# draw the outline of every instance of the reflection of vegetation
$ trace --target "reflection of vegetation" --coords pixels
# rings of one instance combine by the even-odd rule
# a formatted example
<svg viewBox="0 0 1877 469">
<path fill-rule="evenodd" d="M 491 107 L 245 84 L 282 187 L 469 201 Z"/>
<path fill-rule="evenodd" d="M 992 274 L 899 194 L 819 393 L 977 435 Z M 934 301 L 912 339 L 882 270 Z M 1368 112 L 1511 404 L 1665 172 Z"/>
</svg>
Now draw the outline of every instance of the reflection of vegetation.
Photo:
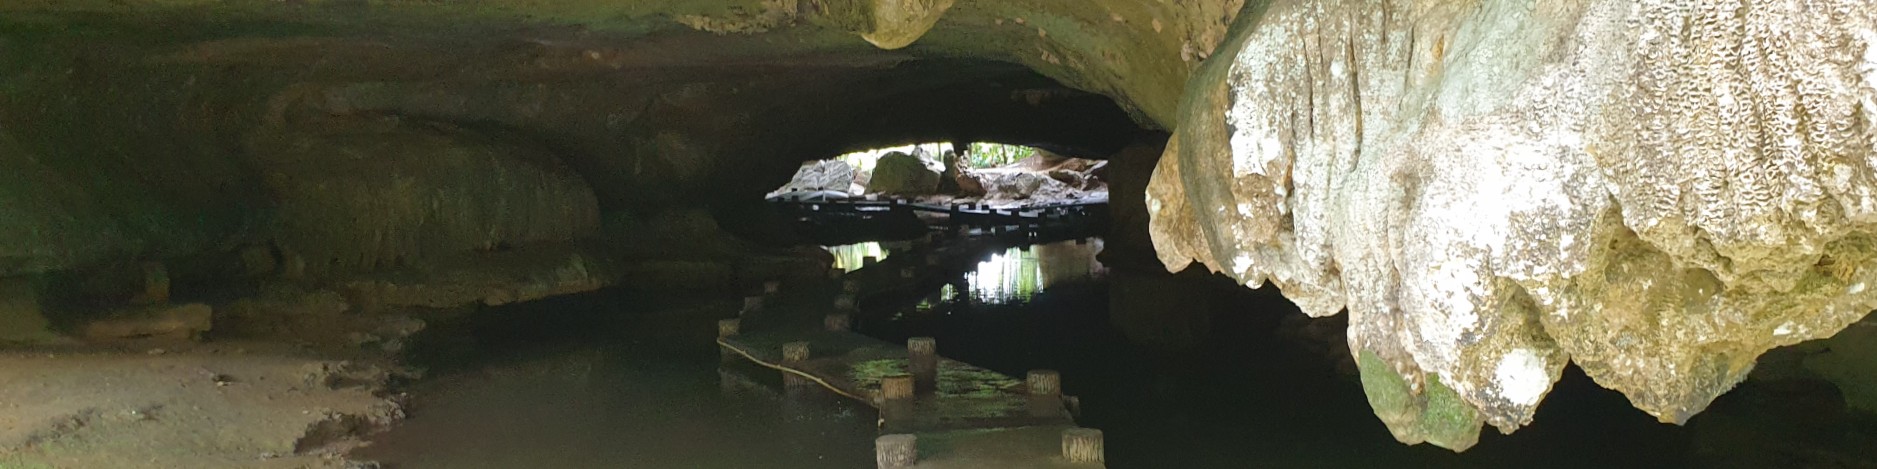
<svg viewBox="0 0 1877 469">
<path fill-rule="evenodd" d="M 850 272 L 863 267 L 864 257 L 873 256 L 880 260 L 886 260 L 888 252 L 877 242 L 867 242 L 865 243 L 824 247 L 834 258 L 834 267 Z"/>
<path fill-rule="evenodd" d="M 1093 257 L 1101 250 L 1102 243 L 1097 239 L 1081 245 L 1069 241 L 1019 248 L 1011 248 L 980 263 L 966 278 L 972 298 L 987 303 L 1007 303 L 1028 301 L 1037 293 L 1057 283 L 1091 277 L 1105 270 Z"/>
<path fill-rule="evenodd" d="M 921 312 L 929 312 L 938 308 L 942 305 L 949 304 L 955 301 L 958 297 L 957 287 L 949 283 L 942 286 L 936 294 L 928 296 L 922 299 L 920 303 L 916 305 L 915 310 Z"/>
<path fill-rule="evenodd" d="M 904 359 L 876 359 L 855 363 L 850 370 L 850 380 L 860 387 L 878 387 L 883 377 L 908 373 L 908 361 Z"/>
<path fill-rule="evenodd" d="M 1030 147 L 990 143 L 972 143 L 969 153 L 965 155 L 967 165 L 974 168 L 982 168 L 1004 166 L 1035 154 L 1036 149 Z"/>
<path fill-rule="evenodd" d="M 949 143 L 925 143 L 881 148 L 850 153 L 836 157 L 854 167 L 857 172 L 871 174 L 879 158 L 891 152 L 898 152 L 910 154 L 916 154 L 915 149 L 921 149 L 934 158 L 941 158 L 943 154 L 952 150 L 953 146 Z M 928 160 L 928 166 L 938 166 L 938 160 Z"/>
</svg>

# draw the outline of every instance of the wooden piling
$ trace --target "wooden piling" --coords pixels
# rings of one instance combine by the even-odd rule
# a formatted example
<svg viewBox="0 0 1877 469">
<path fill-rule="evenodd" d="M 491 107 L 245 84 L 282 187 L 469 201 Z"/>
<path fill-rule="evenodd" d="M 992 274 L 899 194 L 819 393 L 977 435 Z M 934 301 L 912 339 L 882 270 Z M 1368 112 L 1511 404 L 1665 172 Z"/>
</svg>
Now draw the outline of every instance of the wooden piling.
<svg viewBox="0 0 1877 469">
<path fill-rule="evenodd" d="M 799 363 L 810 359 L 810 343 L 805 341 L 798 341 L 785 343 L 782 347 L 784 363 Z"/>
<path fill-rule="evenodd" d="M 930 337 L 914 337 L 907 340 L 907 348 L 909 359 L 909 369 L 913 376 L 916 389 L 923 391 L 935 390 L 937 381 L 937 366 L 936 343 L 935 339 Z"/>
<path fill-rule="evenodd" d="M 1061 391 L 1060 386 L 1060 376 L 1058 372 L 1053 370 L 1032 370 L 1027 373 L 1026 382 L 1030 396 L 1059 396 Z"/>
<path fill-rule="evenodd" d="M 837 311 L 851 311 L 857 309 L 857 303 L 853 294 L 849 293 L 845 293 L 836 296 L 834 303 L 834 306 Z"/>
<path fill-rule="evenodd" d="M 741 312 L 742 314 L 747 315 L 751 313 L 761 312 L 764 307 L 764 298 L 761 296 L 749 296 L 744 298 L 743 306 Z"/>
<path fill-rule="evenodd" d="M 881 379 L 881 399 L 888 401 L 897 401 L 913 398 L 916 391 L 915 378 L 911 375 L 905 374 L 887 375 Z"/>
<path fill-rule="evenodd" d="M 777 280 L 770 280 L 763 283 L 763 290 L 765 294 L 775 294 L 780 292 L 781 281 Z"/>
<path fill-rule="evenodd" d="M 824 317 L 824 330 L 832 332 L 845 332 L 850 330 L 851 326 L 851 317 L 847 314 L 831 314 Z"/>
<path fill-rule="evenodd" d="M 860 285 L 859 282 L 853 279 L 844 280 L 843 287 L 843 292 L 850 293 L 858 293 L 860 289 Z"/>
<path fill-rule="evenodd" d="M 911 267 L 902 267 L 900 270 L 900 276 L 904 279 L 910 279 L 916 277 L 916 270 Z"/>
<path fill-rule="evenodd" d="M 160 304 L 169 302 L 171 291 L 171 279 L 164 263 L 151 261 L 142 263 L 141 268 L 144 278 L 143 287 L 144 291 L 139 299 L 146 303 Z"/>
<path fill-rule="evenodd" d="M 796 364 L 807 360 L 810 356 L 810 343 L 803 341 L 783 343 L 783 362 L 791 364 Z M 790 371 L 784 370 L 782 376 L 785 388 L 801 388 L 810 386 L 815 383 L 809 379 Z"/>
<path fill-rule="evenodd" d="M 717 326 L 719 339 L 732 337 L 740 333 L 740 319 L 724 319 L 718 321 Z M 720 346 L 720 361 L 724 363 L 729 363 L 739 358 L 737 353 L 733 351 L 728 347 Z"/>
<path fill-rule="evenodd" d="M 916 436 L 911 434 L 895 434 L 881 436 L 876 439 L 876 463 L 879 469 L 900 469 L 909 468 L 916 464 L 917 460 Z"/>
<path fill-rule="evenodd" d="M 1073 428 L 1062 431 L 1062 457 L 1071 463 L 1104 463 L 1103 435 L 1100 430 L 1084 428 Z"/>
</svg>

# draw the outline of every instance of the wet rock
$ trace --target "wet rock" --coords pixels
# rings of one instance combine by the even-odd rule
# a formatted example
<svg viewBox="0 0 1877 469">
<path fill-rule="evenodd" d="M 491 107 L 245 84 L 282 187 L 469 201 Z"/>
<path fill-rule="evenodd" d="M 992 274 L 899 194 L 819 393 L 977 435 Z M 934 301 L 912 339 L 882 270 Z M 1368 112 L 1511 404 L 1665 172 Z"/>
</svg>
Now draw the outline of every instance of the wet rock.
<svg viewBox="0 0 1877 469">
<path fill-rule="evenodd" d="M 970 173 L 985 190 L 984 198 L 996 200 L 1039 200 L 1064 201 L 1084 197 L 1086 193 L 1046 173 L 1016 170 L 1000 170 L 976 170 Z"/>
<path fill-rule="evenodd" d="M 112 313 L 105 318 L 86 323 L 81 332 L 82 337 L 89 341 L 105 342 L 136 339 L 194 340 L 212 329 L 213 308 L 205 304 L 184 304 L 143 307 Z"/>
<path fill-rule="evenodd" d="M 901 152 L 891 152 L 879 158 L 868 182 L 868 191 L 874 193 L 901 195 L 922 195 L 934 193 L 938 187 L 939 172 L 933 170 L 927 166 L 925 161 L 919 157 Z"/>
<path fill-rule="evenodd" d="M 328 290 L 315 290 L 289 284 L 267 284 L 255 294 L 232 301 L 218 309 L 221 330 L 240 335 L 254 337 L 292 337 L 316 341 L 333 336 L 334 332 L 328 329 L 341 326 L 345 321 L 345 315 L 353 306 L 339 293 Z"/>
<path fill-rule="evenodd" d="M 596 290 L 617 281 L 619 267 L 612 259 L 573 247 L 562 247 L 493 252 L 368 276 L 345 282 L 341 288 L 352 303 L 368 311 L 374 311 L 401 307 L 450 308 L 474 304 L 499 305 Z"/>
<path fill-rule="evenodd" d="M 1871 245 L 1877 201 L 1872 134 L 1851 123 L 1871 117 L 1858 103 L 1877 92 L 1852 58 L 1868 47 L 1877 15 L 1858 1 L 1760 2 L 1748 13 L 1662 1 L 1495 4 L 1464 12 L 1458 4 L 1409 5 L 1350 1 L 1316 1 L 1274 5 L 1255 28 L 1245 28 L 1200 69 L 1188 96 L 1193 105 L 1148 188 L 1154 242 L 1170 270 L 1198 262 L 1252 286 L 1273 282 L 1313 317 L 1349 310 L 1349 347 L 1359 355 L 1371 402 L 1399 439 L 1463 449 L 1475 440 L 1462 429 L 1470 418 L 1508 433 L 1527 423 L 1567 360 L 1663 422 L 1683 422 L 1742 379 L 1765 350 L 1836 333 L 1877 306 L 1877 249 Z"/>
</svg>

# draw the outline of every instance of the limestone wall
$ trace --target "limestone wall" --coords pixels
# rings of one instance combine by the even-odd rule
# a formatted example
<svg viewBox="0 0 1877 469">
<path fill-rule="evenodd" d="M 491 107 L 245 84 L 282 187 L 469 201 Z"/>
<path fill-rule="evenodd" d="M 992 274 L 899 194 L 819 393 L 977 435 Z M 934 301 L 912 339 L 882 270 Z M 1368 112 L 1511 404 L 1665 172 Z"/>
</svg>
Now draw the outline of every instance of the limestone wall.
<svg viewBox="0 0 1877 469">
<path fill-rule="evenodd" d="M 1358 354 L 1371 402 L 1398 439 L 1464 449 L 1474 443 L 1480 422 L 1508 432 L 1526 424 L 1568 360 L 1664 422 L 1683 422 L 1746 376 L 1758 355 L 1773 347 L 1832 335 L 1877 305 L 1872 291 L 1873 171 L 1877 55 L 1872 54 L 1877 13 L 1860 1 L 1639 2 L 1303 1 L 1276 1 L 1257 22 L 1239 31 L 1190 84 L 1175 143 L 1160 163 L 1148 195 L 1156 246 L 1170 270 L 1198 261 L 1251 286 L 1274 281 L 1311 316 L 1350 313 L 1350 345 Z"/>
</svg>

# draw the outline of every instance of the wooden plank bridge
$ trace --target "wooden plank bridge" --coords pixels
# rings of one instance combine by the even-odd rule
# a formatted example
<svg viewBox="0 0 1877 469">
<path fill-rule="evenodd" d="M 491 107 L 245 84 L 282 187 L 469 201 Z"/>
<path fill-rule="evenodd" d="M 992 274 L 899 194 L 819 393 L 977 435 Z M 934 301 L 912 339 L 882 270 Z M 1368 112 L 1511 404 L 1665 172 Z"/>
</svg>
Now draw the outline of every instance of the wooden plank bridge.
<svg viewBox="0 0 1877 469">
<path fill-rule="evenodd" d="M 923 202 L 905 199 L 824 199 L 795 196 L 771 198 L 771 203 L 787 208 L 803 216 L 815 215 L 857 218 L 871 218 L 922 213 L 943 220 L 943 224 L 963 226 L 1032 226 L 1068 223 L 1080 223 L 1105 219 L 1108 200 L 1104 197 L 1057 203 L 1025 206 L 1009 205 L 997 205 L 981 202 L 962 203 L 952 202 Z"/>
<path fill-rule="evenodd" d="M 1002 240 L 972 237 L 943 248 L 897 253 L 853 272 L 831 271 L 826 282 L 784 286 L 775 280 L 764 284 L 764 295 L 748 297 L 740 317 L 719 321 L 719 342 L 726 364 L 744 360 L 780 373 L 785 388 L 821 388 L 879 409 L 881 436 L 876 442 L 877 463 L 882 468 L 1103 468 L 1100 431 L 1075 427 L 1073 413 L 1079 406 L 1077 398 L 1061 395 L 1059 376 L 1052 370 L 1034 370 L 1020 379 L 940 356 L 935 340 L 914 337 L 905 344 L 892 344 L 850 331 L 855 320 L 872 320 L 855 307 L 868 296 L 906 291 L 924 282 L 939 282 L 948 271 L 965 269 L 987 250 L 1002 248 Z"/>
</svg>

